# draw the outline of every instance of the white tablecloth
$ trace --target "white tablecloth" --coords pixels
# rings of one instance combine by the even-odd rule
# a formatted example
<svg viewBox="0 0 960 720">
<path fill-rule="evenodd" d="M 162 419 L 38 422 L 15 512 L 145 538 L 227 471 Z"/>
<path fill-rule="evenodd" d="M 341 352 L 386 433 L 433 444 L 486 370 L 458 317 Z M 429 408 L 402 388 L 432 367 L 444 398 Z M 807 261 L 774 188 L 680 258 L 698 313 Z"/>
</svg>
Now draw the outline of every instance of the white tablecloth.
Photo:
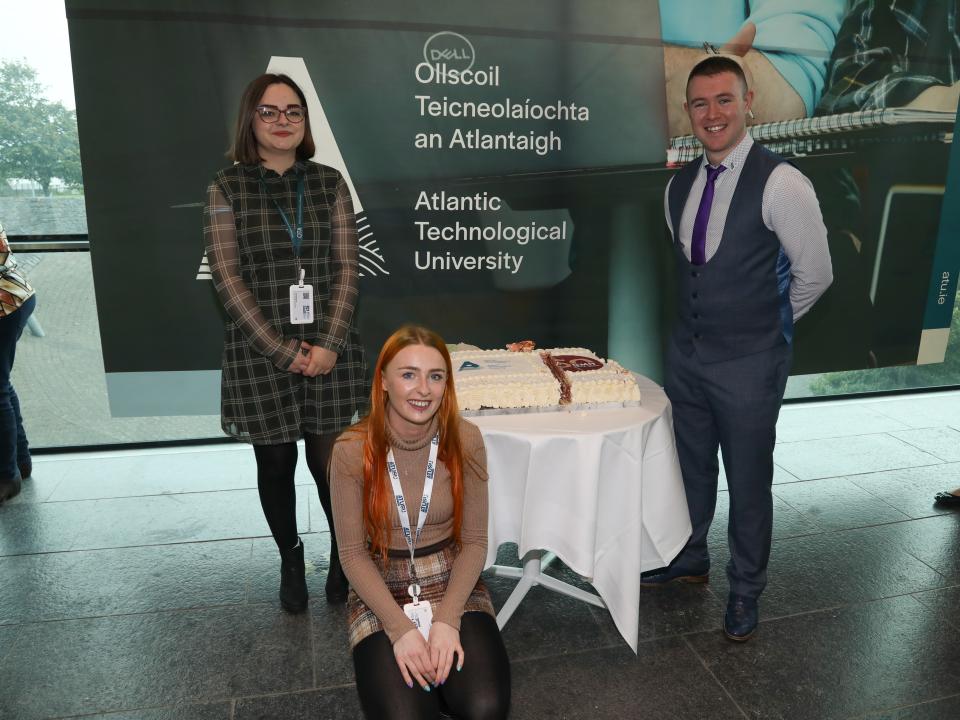
<svg viewBox="0 0 960 720">
<path fill-rule="evenodd" d="M 602 410 L 485 416 L 470 418 L 482 431 L 486 447 L 490 480 L 490 506 L 488 567 L 495 562 L 497 548 L 504 542 L 517 542 L 520 556 L 531 550 L 550 550 L 595 587 L 612 615 L 615 624 L 632 649 L 637 650 L 640 572 L 666 566 L 684 546 L 691 529 L 673 435 L 671 408 L 662 388 L 638 375 L 642 396 L 642 406 Z"/>
</svg>

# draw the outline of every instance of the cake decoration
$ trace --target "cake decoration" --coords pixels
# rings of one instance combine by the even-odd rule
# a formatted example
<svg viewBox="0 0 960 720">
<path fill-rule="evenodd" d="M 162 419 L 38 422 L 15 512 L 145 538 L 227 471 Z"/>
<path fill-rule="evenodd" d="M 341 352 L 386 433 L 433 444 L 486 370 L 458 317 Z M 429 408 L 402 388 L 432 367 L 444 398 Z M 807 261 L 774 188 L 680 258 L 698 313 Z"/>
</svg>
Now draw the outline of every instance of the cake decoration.
<svg viewBox="0 0 960 720">
<path fill-rule="evenodd" d="M 541 411 L 634 405 L 640 402 L 640 392 L 632 374 L 614 360 L 604 360 L 586 348 L 559 348 L 533 352 L 536 344 L 529 340 L 509 344 L 505 350 L 459 349 L 451 353 L 458 401 L 461 411 L 467 413 Z"/>
</svg>

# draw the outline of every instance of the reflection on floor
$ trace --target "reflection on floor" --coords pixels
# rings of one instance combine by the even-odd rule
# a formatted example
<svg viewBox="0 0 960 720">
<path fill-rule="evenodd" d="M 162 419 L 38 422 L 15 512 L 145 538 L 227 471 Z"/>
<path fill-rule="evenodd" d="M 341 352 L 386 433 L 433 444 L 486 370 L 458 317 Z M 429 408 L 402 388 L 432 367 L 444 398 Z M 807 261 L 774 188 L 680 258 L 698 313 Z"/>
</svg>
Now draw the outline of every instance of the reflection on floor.
<svg viewBox="0 0 960 720">
<path fill-rule="evenodd" d="M 726 492 L 721 492 L 712 540 L 714 569 L 709 586 L 654 589 L 641 595 L 639 654 L 633 655 L 604 611 L 535 588 L 504 631 L 515 678 L 512 718 L 891 718 L 917 720 L 957 718 L 960 699 L 960 514 L 932 507 L 934 492 L 960 486 L 960 392 L 786 407 L 781 416 L 774 492 L 776 516 L 769 586 L 761 601 L 761 626 L 756 638 L 741 646 L 726 641 L 719 630 L 724 597 Z M 300 475 L 299 518 L 312 571 L 310 612 L 296 617 L 282 613 L 276 600 L 277 559 L 257 502 L 251 451 L 243 446 L 212 446 L 159 451 L 36 457 L 34 476 L 20 497 L 0 508 L 0 717 L 18 720 L 77 717 L 149 720 L 359 718 L 342 608 L 326 605 L 321 589 L 329 550 L 327 528 L 308 474 Z M 504 602 L 512 582 L 494 578 L 489 581 L 497 603 Z"/>
</svg>

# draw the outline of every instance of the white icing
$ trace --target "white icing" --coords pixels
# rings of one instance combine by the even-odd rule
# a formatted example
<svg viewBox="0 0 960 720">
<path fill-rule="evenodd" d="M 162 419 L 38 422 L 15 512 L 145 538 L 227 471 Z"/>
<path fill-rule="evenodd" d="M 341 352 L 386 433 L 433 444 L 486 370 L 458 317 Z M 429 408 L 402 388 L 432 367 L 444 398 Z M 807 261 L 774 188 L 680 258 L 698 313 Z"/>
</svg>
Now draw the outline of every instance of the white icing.
<svg viewBox="0 0 960 720">
<path fill-rule="evenodd" d="M 451 353 L 451 358 L 458 403 L 461 410 L 474 410 L 482 407 L 505 408 L 538 407 L 559 403 L 560 385 L 536 353 L 517 353 L 504 350 L 481 350 Z"/>
<path fill-rule="evenodd" d="M 542 360 L 538 351 L 530 353 L 520 353 L 503 350 L 465 350 L 451 353 L 458 403 L 461 410 L 530 408 L 555 408 L 560 402 L 560 384 Z M 573 372 L 565 371 L 564 376 L 571 389 L 571 400 L 574 404 L 639 402 L 640 392 L 632 375 L 614 360 L 604 360 L 586 348 L 557 348 L 544 351 L 554 355 L 569 355 L 585 357 L 603 363 L 603 368 Z"/>
</svg>

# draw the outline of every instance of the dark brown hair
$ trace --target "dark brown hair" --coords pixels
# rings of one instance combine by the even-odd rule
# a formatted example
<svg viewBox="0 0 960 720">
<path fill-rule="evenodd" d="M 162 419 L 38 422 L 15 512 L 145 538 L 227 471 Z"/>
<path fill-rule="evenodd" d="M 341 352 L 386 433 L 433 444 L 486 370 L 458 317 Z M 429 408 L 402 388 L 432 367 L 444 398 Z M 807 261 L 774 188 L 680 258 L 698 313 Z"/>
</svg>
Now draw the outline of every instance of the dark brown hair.
<svg viewBox="0 0 960 720">
<path fill-rule="evenodd" d="M 691 70 L 687 80 L 687 91 L 689 88 L 690 83 L 694 77 L 712 77 L 727 72 L 734 74 L 739 79 L 745 96 L 748 86 L 745 74 L 739 63 L 729 57 L 721 55 L 712 55 L 697 63 Z"/>
<path fill-rule="evenodd" d="M 255 111 L 268 86 L 275 84 L 282 84 L 291 88 L 297 95 L 301 104 L 305 109 L 307 105 L 305 96 L 299 86 L 287 75 L 267 73 L 259 76 L 249 83 L 242 96 L 236 123 L 233 143 L 226 155 L 232 160 L 247 165 L 258 165 L 261 161 L 257 148 L 257 144 L 252 125 L 255 118 Z M 304 138 L 296 150 L 297 160 L 309 160 L 316 152 L 311 130 L 309 113 L 304 121 Z"/>
</svg>

